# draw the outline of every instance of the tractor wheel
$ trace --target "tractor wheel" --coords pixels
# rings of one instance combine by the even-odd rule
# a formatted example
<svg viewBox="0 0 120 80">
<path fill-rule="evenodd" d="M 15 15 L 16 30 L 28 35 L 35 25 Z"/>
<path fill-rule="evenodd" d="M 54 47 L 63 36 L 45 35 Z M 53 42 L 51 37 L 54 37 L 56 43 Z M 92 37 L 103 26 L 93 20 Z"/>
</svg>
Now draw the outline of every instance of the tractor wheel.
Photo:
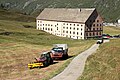
<svg viewBox="0 0 120 80">
<path fill-rule="evenodd" d="M 53 64 L 53 59 L 51 59 L 50 62 L 50 64 Z"/>
<path fill-rule="evenodd" d="M 49 65 L 47 61 L 44 62 L 44 67 L 47 67 Z"/>
</svg>

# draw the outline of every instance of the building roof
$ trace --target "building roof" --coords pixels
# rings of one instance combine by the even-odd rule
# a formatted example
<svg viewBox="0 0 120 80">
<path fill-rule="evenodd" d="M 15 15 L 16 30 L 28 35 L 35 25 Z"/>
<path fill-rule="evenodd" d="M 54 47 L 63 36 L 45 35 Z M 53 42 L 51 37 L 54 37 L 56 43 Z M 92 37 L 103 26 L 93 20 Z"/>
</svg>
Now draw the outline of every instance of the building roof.
<svg viewBox="0 0 120 80">
<path fill-rule="evenodd" d="M 45 8 L 36 19 L 49 20 L 58 21 L 62 21 L 77 22 L 81 22 L 85 23 L 90 16 L 93 12 L 95 9 L 96 8 Z"/>
</svg>

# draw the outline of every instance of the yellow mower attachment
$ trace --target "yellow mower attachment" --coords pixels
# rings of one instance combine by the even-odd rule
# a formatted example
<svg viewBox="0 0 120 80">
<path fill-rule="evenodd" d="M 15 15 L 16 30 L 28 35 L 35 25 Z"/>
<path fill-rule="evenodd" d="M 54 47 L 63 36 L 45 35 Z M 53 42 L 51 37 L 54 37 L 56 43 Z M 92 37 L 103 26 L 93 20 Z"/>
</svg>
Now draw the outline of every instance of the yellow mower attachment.
<svg viewBox="0 0 120 80">
<path fill-rule="evenodd" d="M 32 63 L 28 64 L 28 68 L 33 69 L 31 68 L 42 67 L 44 66 L 42 62 L 38 63 Z"/>
</svg>

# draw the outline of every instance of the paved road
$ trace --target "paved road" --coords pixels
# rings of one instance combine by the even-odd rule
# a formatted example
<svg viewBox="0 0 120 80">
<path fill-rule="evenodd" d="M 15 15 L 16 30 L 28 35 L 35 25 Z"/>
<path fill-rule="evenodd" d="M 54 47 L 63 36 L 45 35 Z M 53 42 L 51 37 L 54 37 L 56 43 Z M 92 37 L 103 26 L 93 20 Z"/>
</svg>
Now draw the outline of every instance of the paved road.
<svg viewBox="0 0 120 80">
<path fill-rule="evenodd" d="M 65 70 L 56 76 L 49 80 L 76 80 L 82 73 L 84 69 L 86 58 L 87 60 L 87 57 L 93 53 L 98 49 L 99 45 L 100 44 L 94 44 L 92 47 L 78 55 L 78 56 L 74 58 L 68 66 L 69 67 L 65 68 Z"/>
</svg>

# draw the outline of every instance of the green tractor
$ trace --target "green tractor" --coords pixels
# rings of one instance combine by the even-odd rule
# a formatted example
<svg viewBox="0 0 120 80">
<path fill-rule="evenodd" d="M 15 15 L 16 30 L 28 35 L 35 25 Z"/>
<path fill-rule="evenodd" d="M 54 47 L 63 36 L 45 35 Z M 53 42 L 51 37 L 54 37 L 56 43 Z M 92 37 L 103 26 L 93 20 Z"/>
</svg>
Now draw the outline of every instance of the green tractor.
<svg viewBox="0 0 120 80">
<path fill-rule="evenodd" d="M 46 67 L 53 63 L 53 58 L 52 60 L 50 53 L 52 52 L 43 52 L 40 57 L 41 58 L 35 58 L 36 61 L 32 63 L 28 64 L 28 68 L 33 69 L 31 68 L 40 67 L 38 68 L 42 67 Z"/>
</svg>

